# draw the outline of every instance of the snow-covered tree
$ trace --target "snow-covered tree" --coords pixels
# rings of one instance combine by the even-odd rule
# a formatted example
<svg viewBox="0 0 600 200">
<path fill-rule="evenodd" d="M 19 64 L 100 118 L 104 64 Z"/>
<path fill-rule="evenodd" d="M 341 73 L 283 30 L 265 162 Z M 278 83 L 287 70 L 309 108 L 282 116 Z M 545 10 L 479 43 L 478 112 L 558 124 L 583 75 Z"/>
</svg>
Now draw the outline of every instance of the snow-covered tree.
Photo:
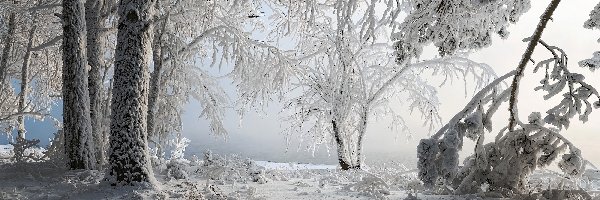
<svg viewBox="0 0 600 200">
<path fill-rule="evenodd" d="M 480 86 L 493 77 L 493 73 L 488 66 L 458 57 L 445 58 L 416 62 L 396 61 L 393 56 L 396 50 L 391 44 L 389 34 L 400 25 L 397 18 L 406 6 L 405 2 L 389 1 L 371 1 L 367 2 L 351 1 L 298 1 L 294 2 L 271 2 L 273 28 L 269 39 L 276 41 L 284 36 L 298 41 L 287 51 L 272 51 L 279 53 L 278 65 L 265 65 L 255 69 L 237 65 L 233 75 L 238 84 L 240 102 L 245 105 L 250 104 L 263 103 L 271 100 L 271 96 L 277 96 L 284 102 L 286 113 L 291 114 L 286 118 L 292 125 L 287 131 L 289 135 L 300 133 L 300 139 L 309 138 L 309 148 L 314 150 L 317 145 L 334 143 L 341 169 L 360 168 L 363 161 L 362 147 L 368 124 L 372 117 L 390 116 L 394 119 L 395 127 L 406 127 L 401 115 L 397 114 L 390 106 L 395 101 L 408 101 L 411 108 L 420 111 L 425 122 L 432 127 L 441 122 L 436 110 L 439 103 L 436 94 L 436 89 L 419 76 L 428 69 L 447 78 L 465 77 L 469 73 L 477 74 L 475 82 Z"/>
<path fill-rule="evenodd" d="M 2 41 L 2 52 L 0 74 L 2 81 L 0 88 L 3 98 L 0 102 L 0 123 L 4 132 L 6 132 L 10 137 L 15 126 L 18 132 L 16 144 L 25 140 L 26 131 L 24 122 L 27 117 L 34 117 L 42 120 L 48 117 L 49 110 L 55 101 L 55 97 L 60 94 L 61 86 L 61 68 L 62 64 L 60 60 L 61 52 L 58 43 L 61 39 L 60 33 L 62 28 L 59 24 L 60 19 L 54 16 L 54 13 L 59 12 L 60 5 L 52 1 L 11 1 L 2 3 L 0 18 L 2 30 L 0 33 L 1 37 L 7 39 Z"/>
<path fill-rule="evenodd" d="M 260 26 L 260 21 L 250 17 L 255 13 L 258 5 L 255 1 L 202 1 L 182 0 L 172 1 L 164 0 L 157 3 L 156 25 L 153 46 L 153 66 L 150 81 L 150 88 L 148 104 L 148 126 L 149 138 L 152 144 L 159 148 L 169 142 L 168 137 L 181 133 L 181 119 L 184 106 L 192 100 L 199 102 L 201 107 L 200 117 L 207 119 L 212 133 L 219 136 L 224 136 L 227 132 L 223 124 L 224 112 L 226 107 L 230 107 L 230 100 L 219 81 L 220 77 L 226 76 L 226 64 L 241 65 L 249 67 L 259 67 L 268 62 L 269 57 L 258 58 L 269 48 L 259 45 L 263 43 L 252 40 L 250 31 L 255 27 Z"/>
<path fill-rule="evenodd" d="M 488 191 L 507 195 L 527 193 L 527 178 L 536 168 L 544 167 L 557 160 L 559 168 L 568 176 L 577 177 L 582 175 L 586 161 L 582 158 L 580 150 L 572 143 L 560 134 L 561 130 L 568 128 L 572 118 L 577 116 L 580 121 L 586 122 L 593 109 L 600 107 L 600 96 L 594 87 L 586 83 L 584 75 L 569 71 L 567 67 L 567 57 L 564 51 L 541 40 L 542 33 L 561 0 L 552 0 L 542 15 L 532 37 L 525 40 L 530 42 L 516 69 L 500 77 L 478 92 L 469 103 L 432 137 L 421 141 L 417 148 L 418 152 L 419 179 L 430 188 L 439 184 L 456 194 L 479 193 L 482 185 L 489 184 Z M 545 91 L 544 99 L 546 100 L 562 93 L 562 101 L 557 105 L 547 110 L 545 116 L 538 112 L 534 112 L 529 115 L 526 122 L 520 120 L 516 103 L 518 99 L 520 80 L 525 74 L 525 69 L 536 47 L 540 45 L 551 53 L 552 57 L 537 63 L 532 73 L 541 71 L 546 74 L 535 89 Z M 508 125 L 499 131 L 492 142 L 484 144 L 486 132 L 492 132 L 492 123 L 491 118 L 501 105 L 508 101 L 509 113 Z M 465 137 L 477 142 L 473 154 L 466 158 L 462 167 L 458 166 L 458 153 L 462 148 L 462 144 Z M 593 59 L 580 62 L 582 67 L 594 69 Z M 513 77 L 512 84 L 507 88 L 501 87 L 501 83 Z M 590 27 L 590 22 L 586 22 L 586 27 Z"/>
<path fill-rule="evenodd" d="M 116 29 L 111 22 L 116 12 L 114 8 L 117 6 L 117 2 L 113 0 L 109 1 L 101 0 L 89 0 L 85 2 L 85 10 L 87 37 L 87 60 L 90 67 L 88 75 L 88 84 L 90 99 L 91 134 L 92 134 L 95 146 L 94 151 L 100 169 L 106 160 L 105 152 L 107 148 L 105 144 L 107 141 L 108 134 L 106 130 L 109 125 L 104 119 L 111 117 L 104 113 L 110 105 L 106 101 L 109 88 L 105 83 L 106 74 L 111 63 L 107 62 L 107 51 L 111 50 L 115 47 L 109 43 L 108 36 L 114 35 Z"/>
<path fill-rule="evenodd" d="M 65 136 L 65 152 L 68 158 L 68 164 L 71 169 L 94 169 L 96 163 L 91 127 L 89 103 L 88 78 L 86 50 L 86 36 L 85 13 L 84 2 L 81 0 L 64 0 L 62 16 L 63 22 L 63 109 L 63 128 Z"/>
<path fill-rule="evenodd" d="M 135 185 L 140 183 L 144 184 L 148 183 L 152 184 L 155 180 L 149 158 L 147 139 L 147 129 L 146 124 L 148 96 L 148 82 L 149 78 L 148 69 L 150 61 L 154 25 L 152 21 L 154 14 L 154 0 L 124 0 L 120 2 L 118 10 L 119 16 L 113 87 L 111 108 L 112 118 L 110 132 L 110 145 L 109 164 L 107 175 L 107 181 L 112 185 Z"/>
</svg>

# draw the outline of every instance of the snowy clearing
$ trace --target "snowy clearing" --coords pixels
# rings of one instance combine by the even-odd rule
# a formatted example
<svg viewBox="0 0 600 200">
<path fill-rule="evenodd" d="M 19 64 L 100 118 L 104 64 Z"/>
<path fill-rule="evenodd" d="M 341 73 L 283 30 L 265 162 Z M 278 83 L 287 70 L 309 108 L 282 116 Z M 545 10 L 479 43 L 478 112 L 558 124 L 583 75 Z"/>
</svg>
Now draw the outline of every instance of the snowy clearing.
<svg viewBox="0 0 600 200">
<path fill-rule="evenodd" d="M 369 166 L 367 170 L 355 170 L 343 171 L 332 165 L 324 165 L 289 163 L 278 163 L 266 161 L 255 161 L 234 155 L 221 156 L 212 154 L 202 160 L 193 157 L 189 160 L 185 159 L 156 161 L 155 174 L 160 183 L 159 189 L 151 189 L 140 187 L 113 187 L 102 181 L 105 173 L 95 170 L 69 170 L 44 162 L 11 163 L 4 159 L 0 167 L 0 199 L 499 199 L 484 193 L 476 195 L 455 196 L 447 195 L 423 195 L 423 186 L 417 179 L 416 171 L 408 169 L 400 164 L 392 164 Z M 554 180 L 561 180 L 560 174 L 549 170 L 539 171 L 531 176 L 530 183 L 532 187 L 541 189 L 563 184 Z M 597 195 L 600 187 L 600 171 L 589 170 L 579 184 L 592 195 Z M 173 178 L 182 172 L 186 178 L 182 179 Z"/>
</svg>

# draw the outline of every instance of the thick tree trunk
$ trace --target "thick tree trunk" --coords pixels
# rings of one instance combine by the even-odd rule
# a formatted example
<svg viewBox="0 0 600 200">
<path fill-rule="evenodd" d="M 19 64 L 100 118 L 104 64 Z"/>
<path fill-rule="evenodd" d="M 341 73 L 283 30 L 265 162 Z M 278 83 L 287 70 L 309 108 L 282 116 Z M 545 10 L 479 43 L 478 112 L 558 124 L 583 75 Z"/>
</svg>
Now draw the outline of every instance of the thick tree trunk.
<svg viewBox="0 0 600 200">
<path fill-rule="evenodd" d="M 29 33 L 28 39 L 28 43 L 26 49 L 25 55 L 23 59 L 23 62 L 21 70 L 21 77 L 20 90 L 18 106 L 18 112 L 25 112 L 25 105 L 28 93 L 29 65 L 30 65 L 31 51 L 33 40 L 37 26 L 33 25 Z M 24 120 L 24 115 L 20 115 L 17 119 L 18 127 L 17 131 L 18 133 L 18 138 L 25 139 L 25 134 L 26 132 Z"/>
<path fill-rule="evenodd" d="M 68 158 L 68 164 L 71 169 L 94 169 L 96 160 L 93 152 L 94 148 L 91 132 L 88 83 L 88 75 L 86 67 L 87 63 L 86 56 L 86 33 L 84 5 L 82 0 L 63 0 L 63 103 L 63 119 L 65 139 L 65 152 Z"/>
<path fill-rule="evenodd" d="M 351 158 L 347 158 L 349 157 L 349 153 L 347 147 L 346 141 L 342 137 L 340 128 L 338 124 L 335 120 L 332 120 L 332 126 L 334 134 L 334 137 L 336 144 L 338 159 L 338 161 L 342 170 L 356 169 L 360 169 L 360 163 L 356 164 L 355 163 L 357 162 L 353 162 Z"/>
<path fill-rule="evenodd" d="M 149 158 L 147 140 L 148 80 L 148 68 L 153 38 L 153 5 L 156 1 L 150 0 L 121 0 L 119 7 L 119 13 L 120 17 L 118 27 L 117 44 L 115 61 L 113 95 L 111 108 L 112 112 L 110 143 L 111 152 L 109 156 L 110 166 L 108 177 L 111 185 L 134 185 L 138 183 L 155 183 Z"/>
<path fill-rule="evenodd" d="M 4 40 L 4 48 L 2 54 L 2 56 L 0 62 L 0 84 L 4 84 L 5 79 L 6 81 L 6 76 L 8 68 L 8 60 L 13 43 L 13 39 L 15 34 L 16 24 L 16 15 L 15 13 L 11 13 L 9 17 L 8 30 L 8 32 Z"/>
<path fill-rule="evenodd" d="M 104 51 L 103 47 L 104 43 L 104 38 L 100 31 L 103 26 L 100 9 L 101 11 L 104 1 L 96 0 L 88 0 L 85 4 L 85 11 L 87 34 L 87 55 L 88 63 L 90 67 L 88 80 L 89 86 L 90 104 L 91 132 L 95 145 L 95 151 L 98 167 L 101 169 L 105 159 L 105 155 L 104 138 L 102 132 L 102 122 L 103 116 L 101 110 L 102 104 L 101 106 L 102 98 L 101 100 L 103 86 L 101 78 L 102 59 Z"/>
</svg>

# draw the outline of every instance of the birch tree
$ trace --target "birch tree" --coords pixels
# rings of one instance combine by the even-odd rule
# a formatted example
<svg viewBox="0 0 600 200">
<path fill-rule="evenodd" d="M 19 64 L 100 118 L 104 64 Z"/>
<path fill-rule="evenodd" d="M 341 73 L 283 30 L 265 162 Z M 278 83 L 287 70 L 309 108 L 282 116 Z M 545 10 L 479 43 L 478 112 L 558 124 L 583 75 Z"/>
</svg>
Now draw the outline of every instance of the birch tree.
<svg viewBox="0 0 600 200">
<path fill-rule="evenodd" d="M 146 119 L 147 115 L 148 91 L 148 66 L 150 62 L 151 48 L 153 37 L 153 29 L 154 5 L 157 1 L 133 0 L 122 0 L 119 5 L 119 17 L 114 75 L 113 92 L 111 107 L 112 113 L 112 119 L 111 124 L 109 166 L 107 176 L 108 182 L 112 185 L 132 185 L 150 183 L 155 182 L 148 154 Z"/>
</svg>

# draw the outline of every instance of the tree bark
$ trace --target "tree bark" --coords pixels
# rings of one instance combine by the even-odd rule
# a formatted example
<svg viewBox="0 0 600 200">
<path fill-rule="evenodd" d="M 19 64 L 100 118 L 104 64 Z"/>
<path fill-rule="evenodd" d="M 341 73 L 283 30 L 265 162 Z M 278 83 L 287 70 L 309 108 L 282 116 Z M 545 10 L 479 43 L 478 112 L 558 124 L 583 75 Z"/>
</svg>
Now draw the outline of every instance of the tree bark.
<svg viewBox="0 0 600 200">
<path fill-rule="evenodd" d="M 88 76 L 90 103 L 91 133 L 95 142 L 95 150 L 98 167 L 101 169 L 105 159 L 104 137 L 101 130 L 103 125 L 102 122 L 103 117 L 101 109 L 102 95 L 103 86 L 101 70 L 103 65 L 102 59 L 104 51 L 104 38 L 100 31 L 103 27 L 102 25 L 101 10 L 103 5 L 103 1 L 97 0 L 87 0 L 85 4 L 85 14 L 87 33 L 87 57 L 90 68 Z"/>
<path fill-rule="evenodd" d="M 36 25 L 33 25 L 29 33 L 28 39 L 28 43 L 26 48 L 25 57 L 24 55 L 21 71 L 20 94 L 19 93 L 18 112 L 25 112 L 25 105 L 28 93 L 28 86 L 29 72 L 28 74 L 29 69 L 31 54 L 32 45 L 35 34 L 37 27 Z M 24 120 L 24 115 L 19 115 L 17 118 L 18 127 L 17 131 L 19 135 L 17 137 L 21 139 L 25 139 L 25 134 L 26 132 Z"/>
<path fill-rule="evenodd" d="M 163 55 L 162 48 L 162 36 L 165 30 L 166 24 L 166 20 L 162 23 L 162 28 L 158 29 L 155 29 L 153 43 L 153 58 L 154 68 L 151 74 L 150 80 L 148 104 L 148 116 L 147 120 L 148 130 L 148 137 L 153 137 L 156 135 L 155 130 L 155 114 L 158 109 L 157 102 L 158 102 L 161 91 L 160 87 L 162 80 Z M 159 143 L 155 145 L 160 145 Z"/>
<path fill-rule="evenodd" d="M 8 68 L 8 60 L 13 43 L 13 39 L 15 34 L 16 24 L 16 15 L 15 13 L 11 13 L 9 17 L 8 29 L 8 33 L 7 34 L 4 41 L 4 48 L 2 54 L 2 56 L 0 62 L 0 84 L 4 84 L 5 79 L 6 81 L 6 76 Z"/>
<path fill-rule="evenodd" d="M 136 185 L 136 183 L 148 183 L 152 184 L 155 182 L 149 158 L 147 140 L 148 83 L 149 76 L 148 72 L 149 60 L 153 38 L 153 26 L 152 19 L 154 15 L 153 8 L 155 0 L 121 0 L 119 7 L 119 20 L 115 61 L 113 95 L 111 108 L 112 112 L 110 143 L 109 168 L 108 179 L 111 185 L 115 186 L 126 185 Z"/>
<path fill-rule="evenodd" d="M 357 165 L 352 159 L 345 155 L 349 155 L 349 149 L 345 148 L 347 147 L 347 145 L 345 141 L 343 137 L 342 139 L 341 131 L 338 124 L 335 120 L 332 120 L 331 122 L 337 149 L 338 161 L 342 170 L 357 169 L 361 168 L 360 163 L 359 161 Z"/>
<path fill-rule="evenodd" d="M 94 169 L 96 160 L 93 152 L 94 148 L 91 132 L 91 127 L 88 86 L 88 75 L 86 67 L 87 63 L 86 54 L 86 35 L 85 14 L 84 5 L 82 0 L 63 0 L 63 95 L 63 119 L 65 139 L 65 149 L 68 159 L 68 164 L 71 169 Z"/>
<path fill-rule="evenodd" d="M 362 155 L 364 140 L 364 135 L 365 137 L 368 121 L 368 114 L 369 112 L 368 105 L 364 105 L 366 106 L 362 106 L 362 109 L 360 115 L 360 123 L 358 128 L 359 134 L 357 144 L 357 154 L 356 167 L 360 169 L 362 165 L 363 159 L 363 153 Z"/>
</svg>

